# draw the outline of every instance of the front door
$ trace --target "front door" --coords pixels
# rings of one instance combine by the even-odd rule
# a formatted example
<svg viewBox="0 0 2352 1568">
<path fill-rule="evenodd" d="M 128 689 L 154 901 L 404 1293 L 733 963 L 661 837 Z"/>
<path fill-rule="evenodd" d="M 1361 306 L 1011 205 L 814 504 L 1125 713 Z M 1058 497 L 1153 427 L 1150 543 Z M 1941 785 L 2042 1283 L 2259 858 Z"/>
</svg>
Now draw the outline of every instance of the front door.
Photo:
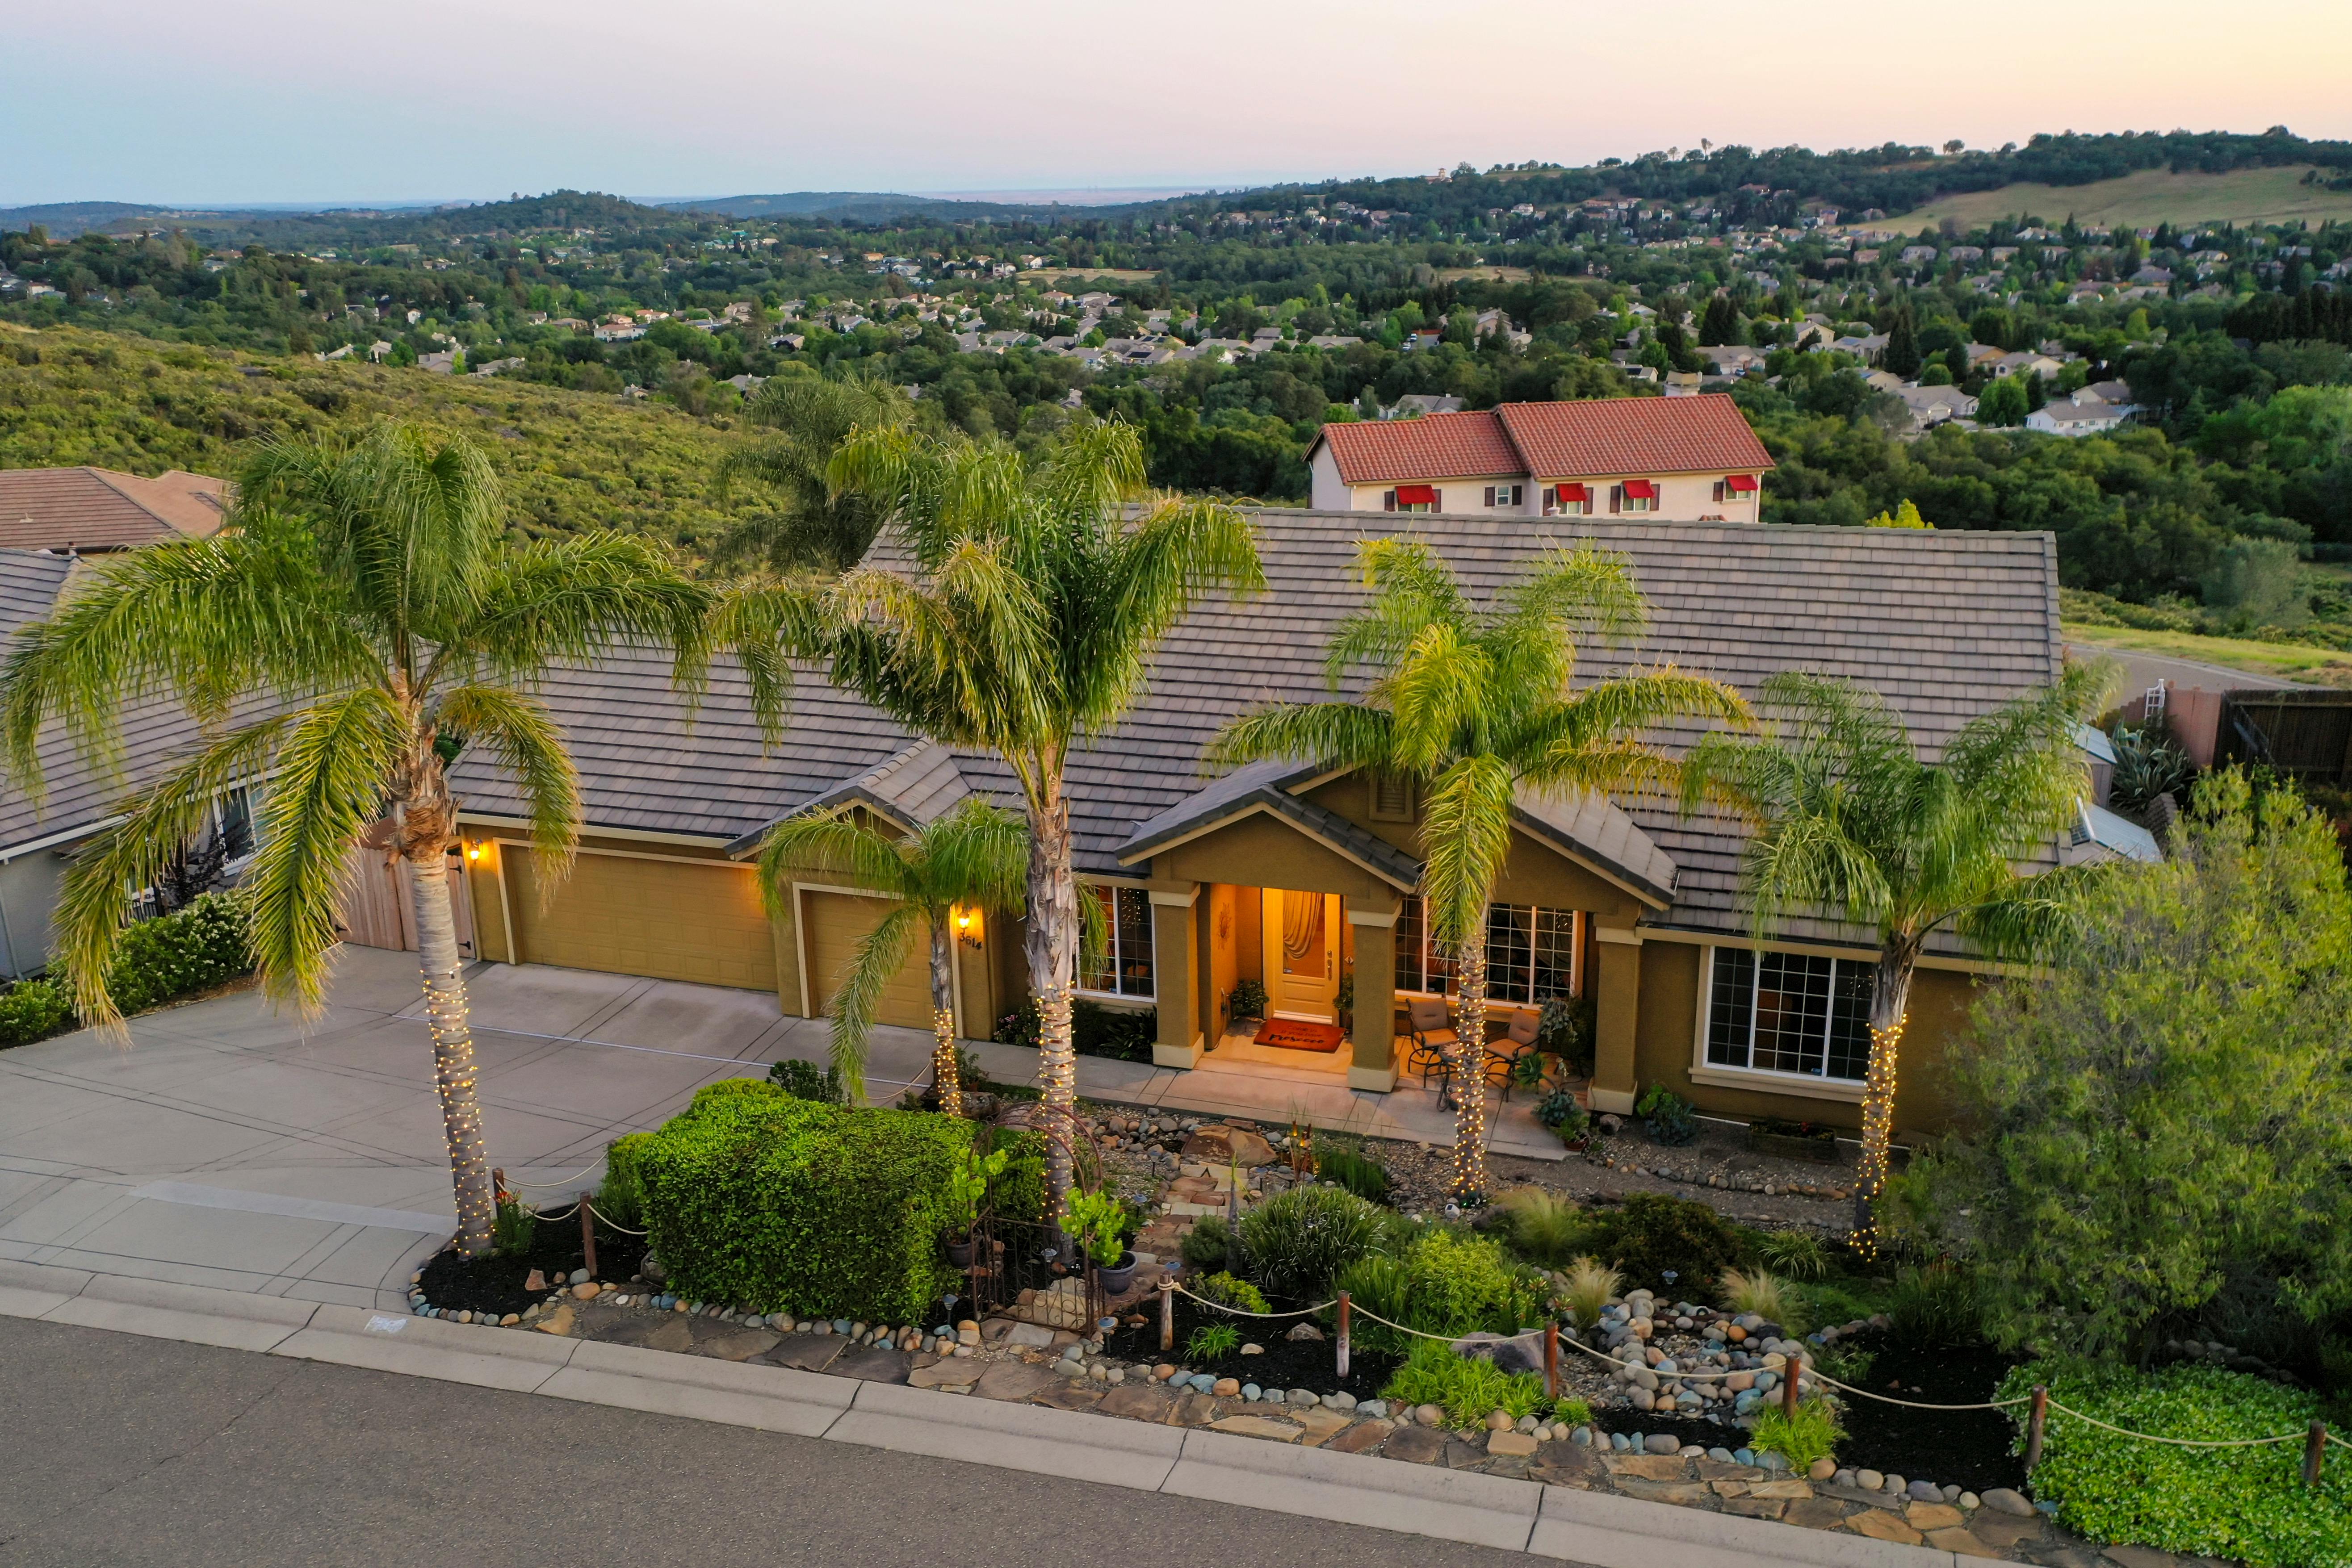
<svg viewBox="0 0 2352 1568">
<path fill-rule="evenodd" d="M 1262 925 L 1270 1011 L 1277 1015 L 1328 1022 L 1335 1020 L 1339 970 L 1339 900 L 1338 895 L 1265 888 Z"/>
</svg>

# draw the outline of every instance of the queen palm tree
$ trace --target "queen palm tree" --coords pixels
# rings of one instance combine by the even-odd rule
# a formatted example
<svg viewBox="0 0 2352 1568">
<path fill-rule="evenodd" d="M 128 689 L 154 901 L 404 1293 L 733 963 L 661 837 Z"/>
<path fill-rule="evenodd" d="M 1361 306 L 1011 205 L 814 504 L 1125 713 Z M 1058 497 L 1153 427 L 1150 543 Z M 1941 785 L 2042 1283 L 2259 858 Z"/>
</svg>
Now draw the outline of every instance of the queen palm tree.
<svg viewBox="0 0 2352 1568">
<path fill-rule="evenodd" d="M 516 545 L 503 536 L 497 477 L 478 448 L 410 426 L 385 424 L 355 441 L 283 439 L 264 444 L 241 473 L 233 523 L 214 538 L 154 544 L 104 566 L 47 621 L 21 630 L 0 673 L 0 716 L 13 774 L 38 797 L 38 737 L 54 719 L 93 758 L 116 755 L 115 716 L 125 705 L 168 695 L 205 725 L 202 745 L 164 769 L 73 862 L 59 896 L 55 956 L 86 1021 L 120 1028 L 104 977 L 133 892 L 152 885 L 226 790 L 242 780 L 268 779 L 264 832 L 247 879 L 253 957 L 265 992 L 311 1014 L 321 1006 L 348 851 L 379 821 L 410 867 L 422 975 L 464 1257 L 489 1246 L 493 1208 L 445 858 L 459 810 L 445 769 L 458 747 L 479 746 L 515 779 L 529 804 L 535 844 L 558 872 L 568 865 L 579 825 L 576 778 L 561 731 L 529 689 L 550 667 L 631 642 L 670 646 L 688 685 L 699 679 L 708 597 L 643 541 L 608 534 Z"/>
<path fill-rule="evenodd" d="M 829 468 L 834 489 L 866 496 L 887 519 L 885 538 L 904 550 L 903 565 L 866 564 L 822 590 L 790 585 L 737 595 L 719 621 L 725 642 L 740 650 L 762 716 L 777 712 L 788 690 L 787 654 L 823 662 L 835 685 L 857 693 L 910 729 L 941 743 L 995 752 L 1013 774 L 1029 829 L 1024 957 L 1041 1018 L 1041 1108 L 1048 1145 L 1049 1212 L 1058 1211 L 1070 1183 L 1075 1098 L 1072 1007 L 1083 921 L 1072 864 L 1066 775 L 1072 747 L 1113 727 L 1138 697 L 1158 641 L 1210 590 L 1252 592 L 1264 584 L 1254 533 L 1244 514 L 1226 503 L 1149 494 L 1139 438 L 1129 425 L 1085 419 L 1031 457 L 1000 444 L 930 438 L 903 427 L 863 428 L 843 444 Z"/>
<path fill-rule="evenodd" d="M 727 452 L 716 469 L 722 499 L 748 479 L 773 493 L 778 505 L 745 517 L 720 536 L 712 557 L 722 567 L 759 561 L 780 572 L 812 568 L 835 573 L 856 563 L 869 546 L 882 520 L 873 502 L 861 492 L 832 489 L 826 474 L 833 454 L 855 429 L 904 423 L 912 413 L 908 398 L 896 385 L 870 379 L 827 380 L 807 375 L 770 378 L 749 401 L 744 417 L 763 433 Z"/>
<path fill-rule="evenodd" d="M 2083 716 L 2095 711 L 2109 677 L 2102 665 L 2074 665 L 2053 685 L 2029 692 L 1962 725 L 1933 760 L 1922 757 L 1902 720 L 1874 690 L 1799 671 L 1772 676 L 1759 695 L 1773 722 L 1758 736 L 1706 736 L 1685 760 L 1686 807 L 1704 790 L 1737 801 L 1759 824 L 1743 855 L 1743 891 L 1759 943 L 1792 911 L 1826 912 L 1874 929 L 1880 951 L 1873 983 L 1860 1173 L 1854 1193 L 1854 1242 L 1866 1252 L 1876 1247 L 1874 1205 L 1886 1180 L 1900 1042 L 1917 964 L 1931 936 L 1949 926 L 1996 957 L 2026 957 L 2042 950 L 2063 929 L 2074 873 L 2024 871 L 2073 821 L 2088 793 L 2087 766 L 2077 738 Z"/>
<path fill-rule="evenodd" d="M 856 946 L 832 1002 L 832 1059 L 854 1103 L 863 1096 L 866 1049 L 884 987 L 904 963 L 919 928 L 928 928 L 930 996 L 935 1035 L 933 1077 L 941 1112 L 961 1114 L 961 1087 L 956 1053 L 953 970 L 956 911 L 1017 912 L 1025 884 L 1027 838 L 1019 817 L 971 798 L 917 831 L 891 841 L 858 823 L 847 810 L 813 812 L 785 820 L 769 832 L 758 859 L 763 894 L 772 918 L 781 915 L 793 870 L 808 865 L 844 873 L 897 904 Z"/>
<path fill-rule="evenodd" d="M 1336 693 L 1350 674 L 1368 669 L 1373 678 L 1357 698 L 1271 706 L 1229 722 L 1210 745 L 1213 768 L 1272 758 L 1403 775 L 1420 783 L 1424 807 L 1418 830 L 1427 930 L 1455 963 L 1460 1001 L 1453 1062 L 1457 1119 L 1453 1188 L 1459 1199 L 1482 1202 L 1487 1192 L 1484 1062 L 1488 909 L 1511 844 L 1513 802 L 1522 789 L 1544 795 L 1661 787 L 1679 782 L 1673 758 L 1638 737 L 1662 722 L 1689 716 L 1745 723 L 1748 706 L 1728 686 L 1666 666 L 1572 687 L 1580 635 L 1629 641 L 1645 629 L 1648 612 L 1624 559 L 1586 547 L 1544 553 L 1488 606 L 1475 605 L 1446 565 L 1424 543 L 1377 538 L 1360 546 L 1358 562 L 1370 599 L 1337 627 L 1326 656 L 1326 679 Z"/>
</svg>

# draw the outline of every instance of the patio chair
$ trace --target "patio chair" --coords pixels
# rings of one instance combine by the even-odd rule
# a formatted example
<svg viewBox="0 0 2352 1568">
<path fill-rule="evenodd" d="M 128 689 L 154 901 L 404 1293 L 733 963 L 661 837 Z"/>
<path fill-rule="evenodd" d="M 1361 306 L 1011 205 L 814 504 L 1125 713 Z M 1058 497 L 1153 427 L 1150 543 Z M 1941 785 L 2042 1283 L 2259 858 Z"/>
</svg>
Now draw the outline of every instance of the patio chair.
<svg viewBox="0 0 2352 1568">
<path fill-rule="evenodd" d="M 1432 1072 L 1438 1074 L 1441 1082 L 1440 1103 L 1451 1106 L 1453 1063 L 1449 1053 L 1458 1042 L 1448 1004 L 1441 998 L 1406 998 L 1406 1012 L 1412 1042 L 1406 1058 L 1406 1071 L 1418 1071 L 1423 1087 L 1427 1087 Z"/>
<path fill-rule="evenodd" d="M 1488 1081 L 1501 1083 L 1505 1102 L 1509 1100 L 1518 1067 L 1536 1049 L 1538 1014 L 1517 1009 L 1511 1014 L 1507 1027 L 1501 1036 L 1486 1046 L 1485 1065 Z"/>
</svg>

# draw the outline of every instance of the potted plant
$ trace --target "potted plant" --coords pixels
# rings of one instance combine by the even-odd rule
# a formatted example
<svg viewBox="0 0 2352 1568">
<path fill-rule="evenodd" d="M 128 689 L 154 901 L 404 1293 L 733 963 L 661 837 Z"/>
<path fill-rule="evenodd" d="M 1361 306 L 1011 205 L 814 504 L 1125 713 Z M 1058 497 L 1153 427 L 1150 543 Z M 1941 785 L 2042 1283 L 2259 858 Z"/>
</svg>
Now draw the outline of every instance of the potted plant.
<svg viewBox="0 0 2352 1568">
<path fill-rule="evenodd" d="M 1267 994 L 1262 983 L 1255 979 L 1244 977 L 1237 980 L 1227 999 L 1229 1021 L 1236 1023 L 1250 1019 L 1263 1019 L 1268 1001 Z"/>
<path fill-rule="evenodd" d="M 1008 1162 L 1009 1151 L 1001 1149 L 983 1154 L 980 1140 L 959 1148 L 950 1190 L 951 1224 L 944 1243 L 949 1262 L 957 1269 L 970 1269 L 977 1254 L 978 1239 L 976 1229 L 992 1180 L 1003 1174 Z M 978 1138 L 984 1141 L 990 1134 L 982 1128 Z"/>
<path fill-rule="evenodd" d="M 1353 965 L 1349 965 L 1341 975 L 1335 996 L 1335 1007 L 1339 1027 L 1346 1033 L 1352 1035 L 1356 992 Z"/>
<path fill-rule="evenodd" d="M 1116 1194 L 1107 1190 L 1085 1191 L 1074 1188 L 1068 1196 L 1060 1226 L 1096 1267 L 1097 1279 L 1107 1296 L 1117 1297 L 1131 1288 L 1138 1260 L 1125 1244 L 1129 1212 Z"/>
</svg>

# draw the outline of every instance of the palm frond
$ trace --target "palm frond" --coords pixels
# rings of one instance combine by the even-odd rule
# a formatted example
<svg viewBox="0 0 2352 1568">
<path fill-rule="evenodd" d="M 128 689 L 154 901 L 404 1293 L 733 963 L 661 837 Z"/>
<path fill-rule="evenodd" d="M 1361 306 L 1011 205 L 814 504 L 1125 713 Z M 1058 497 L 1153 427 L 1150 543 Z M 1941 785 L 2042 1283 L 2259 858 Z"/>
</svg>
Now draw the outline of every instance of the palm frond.
<svg viewBox="0 0 2352 1568">
<path fill-rule="evenodd" d="M 110 1028 L 121 1020 L 105 979 L 135 894 L 157 883 L 174 859 L 205 828 L 215 801 L 233 787 L 265 776 L 273 752 L 294 722 L 289 716 L 251 725 L 217 738 L 157 778 L 141 795 L 125 804 L 121 820 L 83 844 L 64 876 L 53 917 L 52 960 L 61 971 L 78 1014 L 93 1027 Z"/>
<path fill-rule="evenodd" d="M 436 716 L 438 730 L 487 747 L 499 768 L 515 780 L 530 810 L 534 852 L 544 873 L 536 879 L 546 900 L 569 871 L 576 850 L 581 820 L 578 776 L 561 729 L 545 707 L 532 697 L 501 686 L 479 683 L 453 688 L 441 695 Z"/>
<path fill-rule="evenodd" d="M 919 906 L 900 903 L 885 915 L 876 927 L 858 941 L 840 977 L 832 1001 L 831 1055 L 853 1105 L 863 1097 L 866 1042 L 878 1015 L 882 994 L 904 963 L 917 934 L 923 928 L 927 915 Z"/>
<path fill-rule="evenodd" d="M 1508 855 L 1511 833 L 1514 780 L 1508 764 L 1495 757 L 1473 756 L 1459 759 L 1433 779 L 1427 793 L 1420 840 L 1423 854 L 1423 890 L 1432 937 L 1451 947 L 1485 940 L 1485 913 Z"/>
<path fill-rule="evenodd" d="M 346 852 L 383 811 L 385 783 L 413 742 L 398 704 L 382 686 L 371 685 L 322 700 L 294 716 L 275 755 L 264 833 L 242 886 L 250 901 L 252 950 L 265 993 L 314 1014 L 322 1003 L 327 953 L 338 938 L 338 916 Z"/>
<path fill-rule="evenodd" d="M 938 908 L 959 904 L 1018 915 L 1025 903 L 1029 845 L 1027 823 L 1019 816 L 976 798 L 969 798 L 920 830 L 914 846 L 920 863 L 920 877 L 926 902 Z"/>
<path fill-rule="evenodd" d="M 1098 560 L 1098 578 L 1086 604 L 1065 612 L 1071 635 L 1058 663 L 1073 730 L 1082 733 L 1104 728 L 1126 710 L 1140 688 L 1157 643 L 1205 594 L 1221 588 L 1238 599 L 1262 591 L 1265 582 L 1249 516 L 1226 502 L 1166 497 L 1149 507 L 1131 528 L 1109 539 Z"/>
<path fill-rule="evenodd" d="M 754 716 L 769 746 L 781 740 L 795 687 L 793 662 L 826 658 L 832 645 L 832 626 L 824 602 L 824 586 L 807 579 L 734 589 L 721 595 L 712 606 L 705 638 L 711 648 L 733 653 L 745 674 Z"/>
<path fill-rule="evenodd" d="M 761 844 L 757 862 L 764 904 L 772 919 L 782 915 L 787 908 L 786 890 L 797 871 L 847 878 L 852 883 L 902 900 L 923 901 L 919 867 L 908 862 L 908 841 L 895 840 L 860 823 L 849 807 L 805 811 L 774 824 Z"/>
<path fill-rule="evenodd" d="M 1629 558 L 1588 543 L 1545 552 L 1528 565 L 1526 576 L 1502 592 L 1502 612 L 1507 618 L 1528 621 L 1570 632 L 1582 632 L 1613 643 L 1638 639 L 1649 630 L 1648 605 L 1637 587 Z"/>
<path fill-rule="evenodd" d="M 1238 716 L 1223 726 L 1203 752 L 1203 768 L 1209 771 L 1224 771 L 1255 761 L 1272 758 L 1314 762 L 1328 768 L 1385 768 L 1394 765 L 1393 716 L 1384 709 L 1337 702 L 1273 706 Z"/>
<path fill-rule="evenodd" d="M 673 655 L 675 680 L 682 689 L 698 690 L 707 675 L 711 592 L 677 571 L 647 540 L 605 532 L 536 541 L 495 552 L 483 565 L 476 604 L 469 615 L 445 629 L 439 662 L 478 657 L 488 672 L 508 679 L 536 676 L 554 664 L 588 664 L 618 649 L 662 648 Z"/>
</svg>

